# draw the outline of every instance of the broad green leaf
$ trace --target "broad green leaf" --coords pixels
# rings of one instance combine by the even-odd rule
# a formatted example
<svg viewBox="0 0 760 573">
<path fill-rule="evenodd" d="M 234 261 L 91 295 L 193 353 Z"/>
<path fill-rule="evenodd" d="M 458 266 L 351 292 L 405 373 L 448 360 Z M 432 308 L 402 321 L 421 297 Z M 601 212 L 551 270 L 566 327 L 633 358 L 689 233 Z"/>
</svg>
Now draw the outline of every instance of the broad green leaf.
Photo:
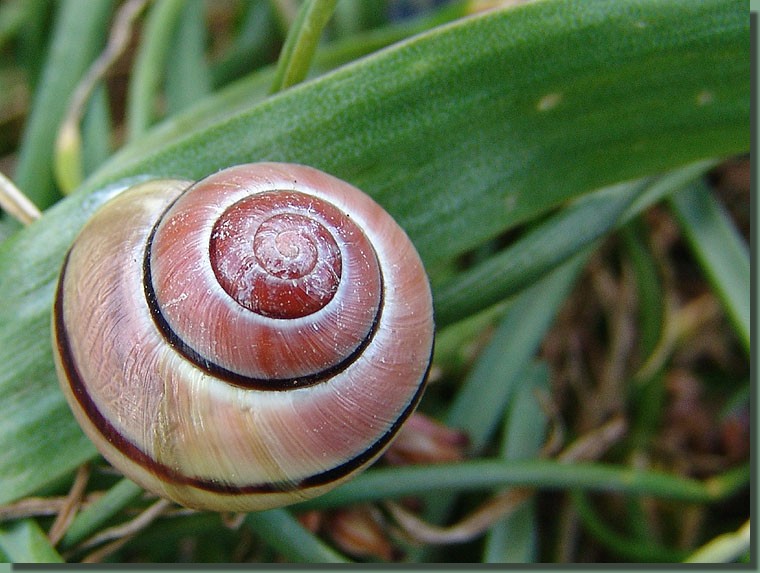
<svg viewBox="0 0 760 573">
<path fill-rule="evenodd" d="M 465 19 L 418 36 L 267 99 L 256 98 L 213 123 L 188 124 L 157 147 L 142 147 L 140 140 L 112 158 L 73 195 L 51 208 L 41 220 L 0 244 L 0 362 L 0 503 L 26 495 L 69 471 L 95 453 L 70 416 L 55 382 L 49 339 L 50 306 L 59 264 L 76 232 L 106 194 L 93 192 L 125 177 L 150 175 L 198 178 L 230 164 L 259 160 L 284 160 L 311 164 L 358 185 L 380 201 L 408 232 L 421 254 L 433 279 L 458 256 L 516 225 L 534 219 L 582 194 L 613 183 L 645 176 L 704 158 L 744 152 L 749 148 L 749 19 L 744 1 L 638 0 L 547 0 Z"/>
</svg>

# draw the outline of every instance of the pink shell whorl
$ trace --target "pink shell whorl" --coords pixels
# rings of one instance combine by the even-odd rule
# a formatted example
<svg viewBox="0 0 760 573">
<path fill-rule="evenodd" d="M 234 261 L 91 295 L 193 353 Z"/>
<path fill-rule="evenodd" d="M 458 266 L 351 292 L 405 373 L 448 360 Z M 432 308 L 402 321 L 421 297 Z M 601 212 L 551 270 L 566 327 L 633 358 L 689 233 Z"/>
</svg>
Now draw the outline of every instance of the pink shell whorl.
<svg viewBox="0 0 760 573">
<path fill-rule="evenodd" d="M 431 354 L 433 337 L 432 303 L 427 279 L 419 257 L 403 231 L 372 199 L 347 183 L 307 166 L 262 163 L 230 167 L 192 185 L 181 181 L 151 182 L 119 195 L 96 214 L 73 245 L 63 269 L 54 314 L 54 332 L 62 388 L 84 430 L 113 464 L 143 486 L 190 507 L 239 510 L 261 509 L 290 503 L 325 492 L 375 460 L 419 401 Z"/>
</svg>

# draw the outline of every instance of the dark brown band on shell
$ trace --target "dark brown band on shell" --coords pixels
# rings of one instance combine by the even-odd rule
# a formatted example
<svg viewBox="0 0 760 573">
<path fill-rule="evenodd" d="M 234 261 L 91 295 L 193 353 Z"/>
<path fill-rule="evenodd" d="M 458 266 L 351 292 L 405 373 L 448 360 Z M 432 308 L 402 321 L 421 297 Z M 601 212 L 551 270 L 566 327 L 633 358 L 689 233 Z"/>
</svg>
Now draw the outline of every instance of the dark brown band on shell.
<svg viewBox="0 0 760 573">
<path fill-rule="evenodd" d="M 92 423 L 109 443 L 129 459 L 167 482 L 179 485 L 187 485 L 202 490 L 222 494 L 236 495 L 245 494 L 289 492 L 329 484 L 351 473 L 371 460 L 385 448 L 395 435 L 403 423 L 414 410 L 422 395 L 430 366 L 431 360 L 417 390 L 401 414 L 385 432 L 364 450 L 350 459 L 331 469 L 293 481 L 237 485 L 214 481 L 192 476 L 186 476 L 164 464 L 157 462 L 138 447 L 124 437 L 102 413 L 98 408 L 87 391 L 74 360 L 63 316 L 63 287 L 69 257 L 68 253 L 59 280 L 54 306 L 54 332 L 60 362 L 72 392 L 82 409 Z"/>
<path fill-rule="evenodd" d="M 153 281 L 150 261 L 151 257 L 153 241 L 163 215 L 153 227 L 146 243 L 143 265 L 143 280 L 145 296 L 149 310 L 155 324 L 169 345 L 201 370 L 223 381 L 243 388 L 274 391 L 284 391 L 311 386 L 327 380 L 351 366 L 358 359 L 372 341 L 379 326 L 382 314 L 384 286 L 382 268 L 378 259 L 380 287 L 380 299 L 377 312 L 366 335 L 355 349 L 337 364 L 309 375 L 290 378 L 270 379 L 256 378 L 243 375 L 220 366 L 198 352 L 173 330 L 164 316 L 157 299 Z M 166 212 L 172 207 L 173 203 L 167 207 Z"/>
</svg>

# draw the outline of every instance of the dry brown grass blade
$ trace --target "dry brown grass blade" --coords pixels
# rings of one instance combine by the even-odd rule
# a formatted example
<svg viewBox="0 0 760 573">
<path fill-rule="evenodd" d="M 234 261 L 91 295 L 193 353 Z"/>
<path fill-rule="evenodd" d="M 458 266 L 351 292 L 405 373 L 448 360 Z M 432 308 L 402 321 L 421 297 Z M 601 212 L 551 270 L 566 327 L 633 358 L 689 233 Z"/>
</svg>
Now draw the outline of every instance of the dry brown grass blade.
<svg viewBox="0 0 760 573">
<path fill-rule="evenodd" d="M 52 525 L 48 533 L 48 537 L 52 545 L 57 545 L 68 529 L 77 512 L 81 506 L 85 491 L 91 472 L 90 464 L 83 464 L 78 470 L 68 496 L 65 498 L 65 502 Z"/>
<path fill-rule="evenodd" d="M 428 523 L 418 517 L 395 502 L 388 502 L 385 506 L 401 528 L 404 535 L 417 542 L 433 544 L 464 543 L 471 540 L 482 534 L 495 524 L 510 514 L 536 492 L 531 488 L 513 488 L 494 496 L 464 518 L 451 526 L 442 527 Z M 598 428 L 579 438 L 558 455 L 557 459 L 566 462 L 588 461 L 598 459 L 625 436 L 627 425 L 623 417 L 616 417 Z"/>
</svg>

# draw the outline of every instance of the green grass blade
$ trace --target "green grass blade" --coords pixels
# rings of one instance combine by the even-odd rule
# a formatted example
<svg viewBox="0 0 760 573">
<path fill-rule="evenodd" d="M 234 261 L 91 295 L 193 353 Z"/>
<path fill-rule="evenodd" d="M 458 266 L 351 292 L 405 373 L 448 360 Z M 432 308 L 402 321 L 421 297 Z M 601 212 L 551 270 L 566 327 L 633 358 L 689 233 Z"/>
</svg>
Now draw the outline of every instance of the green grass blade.
<svg viewBox="0 0 760 573">
<path fill-rule="evenodd" d="M 62 563 L 63 559 L 53 548 L 44 532 L 40 528 L 36 521 L 29 519 L 0 524 L 0 550 L 12 563 Z"/>
<path fill-rule="evenodd" d="M 241 23 L 233 44 L 227 52 L 219 61 L 212 63 L 210 71 L 213 86 L 220 87 L 265 64 L 270 61 L 270 53 L 274 51 L 279 38 L 273 19 L 270 3 L 263 1 L 246 3 L 243 8 L 244 12 Z"/>
<path fill-rule="evenodd" d="M 83 156 L 83 168 L 85 173 L 91 173 L 107 160 L 112 151 L 111 147 L 113 135 L 108 98 L 105 86 L 100 86 L 95 89 L 82 122 Z"/>
<path fill-rule="evenodd" d="M 246 518 L 246 524 L 269 544 L 280 553 L 293 562 L 326 563 L 347 563 L 347 559 L 329 547 L 303 527 L 287 510 L 280 509 L 251 513 Z"/>
<path fill-rule="evenodd" d="M 92 61 L 103 47 L 114 2 L 107 0 L 93 3 L 86 0 L 67 0 L 59 5 L 53 39 L 48 54 L 39 88 L 35 93 L 31 114 L 24 133 L 14 180 L 19 188 L 40 208 L 45 208 L 57 199 L 53 181 L 52 163 L 54 144 L 60 124 L 66 112 L 70 97 Z"/>
<path fill-rule="evenodd" d="M 509 460 L 534 459 L 538 457 L 543 443 L 548 419 L 539 402 L 539 395 L 547 396 L 549 391 L 549 373 L 546 364 L 540 363 L 531 365 L 526 371 L 522 383 L 516 392 L 505 420 L 501 451 L 502 459 Z M 537 547 L 537 532 L 536 509 L 532 500 L 528 500 L 509 515 L 490 529 L 485 541 L 483 556 L 483 562 L 494 563 L 522 563 L 535 562 Z"/>
<path fill-rule="evenodd" d="M 713 196 L 704 182 L 699 182 L 671 197 L 671 205 L 680 222 L 681 227 L 695 255 L 722 303 L 746 352 L 750 353 L 750 262 L 748 249 L 729 216 L 721 205 Z"/>
<path fill-rule="evenodd" d="M 2 48 L 19 32 L 29 15 L 29 4 L 24 2 L 24 0 L 8 0 L 0 5 L 0 48 Z"/>
<path fill-rule="evenodd" d="M 729 563 L 734 562 L 740 559 L 742 555 L 751 551 L 750 521 L 746 521 L 737 531 L 720 535 L 709 542 L 690 555 L 685 561 L 687 563 Z"/>
<path fill-rule="evenodd" d="M 439 287 L 434 286 L 434 297 L 436 305 L 436 323 L 443 326 L 482 310 L 529 285 L 614 228 L 623 211 L 646 187 L 645 183 L 623 183 L 595 192 L 578 200 L 543 222 L 509 247 L 466 272 L 459 273 L 456 277 Z"/>
<path fill-rule="evenodd" d="M 572 495 L 573 504 L 585 529 L 600 543 L 614 555 L 623 560 L 641 563 L 645 562 L 668 563 L 682 561 L 686 553 L 682 550 L 672 549 L 651 541 L 646 543 L 639 539 L 628 538 L 619 533 L 604 522 L 593 508 L 591 502 L 583 492 L 574 491 Z"/>
<path fill-rule="evenodd" d="M 170 49 L 172 54 L 171 63 L 166 69 L 166 92 L 167 114 L 172 115 L 202 99 L 211 92 L 211 77 L 205 51 L 207 40 L 205 22 L 205 3 L 201 0 L 192 0 L 184 4 Z"/>
<path fill-rule="evenodd" d="M 714 162 L 706 161 L 692 164 L 659 177 L 635 182 L 629 182 L 596 191 L 580 198 L 539 224 L 507 248 L 439 285 L 433 284 L 437 325 L 443 326 L 476 312 L 518 292 L 593 242 L 705 173 Z"/>
<path fill-rule="evenodd" d="M 184 0 L 165 0 L 151 5 L 146 19 L 136 57 L 133 66 L 133 73 L 129 85 L 126 114 L 128 140 L 135 140 L 142 136 L 153 123 L 156 115 L 155 109 L 169 52 L 175 29 L 185 3 Z"/>
<path fill-rule="evenodd" d="M 637 315 L 639 323 L 639 334 L 637 338 L 639 357 L 641 363 L 647 360 L 654 350 L 662 335 L 665 311 L 662 285 L 655 259 L 652 255 L 644 239 L 646 230 L 640 220 L 633 220 L 622 229 L 622 236 L 635 276 L 638 306 Z"/>
<path fill-rule="evenodd" d="M 96 533 L 99 528 L 117 513 L 144 493 L 143 488 L 125 478 L 118 482 L 88 508 L 78 513 L 67 530 L 61 542 L 60 547 L 65 549 L 75 545 L 84 539 Z"/>
<path fill-rule="evenodd" d="M 726 498 L 748 485 L 750 477 L 750 469 L 748 465 L 704 481 L 672 475 L 653 470 L 641 470 L 603 463 L 568 463 L 552 460 L 507 461 L 499 459 L 481 459 L 451 464 L 441 464 L 372 469 L 325 495 L 298 505 L 298 509 L 319 509 L 385 499 L 398 499 L 407 496 L 428 495 L 435 491 L 440 495 L 451 492 L 480 491 L 515 486 L 535 487 L 541 489 L 557 489 L 578 488 L 590 491 L 602 491 L 651 496 L 687 502 L 710 502 Z"/>
<path fill-rule="evenodd" d="M 271 90 L 272 94 L 299 83 L 306 77 L 324 28 L 333 13 L 337 0 L 307 0 L 302 5 L 287 37 L 280 56 Z"/>
<path fill-rule="evenodd" d="M 46 59 L 46 53 L 49 47 L 50 34 L 48 28 L 52 15 L 56 10 L 53 0 L 24 0 L 23 4 L 27 12 L 23 29 L 24 33 L 18 38 L 19 44 L 19 61 L 27 71 L 31 88 L 35 89 L 39 86 L 39 82 Z"/>
<path fill-rule="evenodd" d="M 457 392 L 445 417 L 446 425 L 466 432 L 469 439 L 471 453 L 476 456 L 483 450 L 508 409 L 516 391 L 523 382 L 526 372 L 560 305 L 570 291 L 578 273 L 587 260 L 588 252 L 582 252 L 521 293 L 513 299 L 499 325 L 474 365 L 471 372 Z M 426 519 L 434 523 L 440 523 L 452 508 L 453 499 L 436 496 L 427 501 Z"/>
<path fill-rule="evenodd" d="M 499 326 L 474 366 L 471 373 L 457 393 L 446 416 L 445 425 L 467 431 L 472 451 L 477 453 L 484 447 L 501 419 L 515 389 L 522 381 L 523 375 L 553 319 L 558 308 L 569 292 L 580 269 L 587 259 L 586 253 L 581 253 L 539 282 L 527 289 L 513 300 Z"/>
</svg>

